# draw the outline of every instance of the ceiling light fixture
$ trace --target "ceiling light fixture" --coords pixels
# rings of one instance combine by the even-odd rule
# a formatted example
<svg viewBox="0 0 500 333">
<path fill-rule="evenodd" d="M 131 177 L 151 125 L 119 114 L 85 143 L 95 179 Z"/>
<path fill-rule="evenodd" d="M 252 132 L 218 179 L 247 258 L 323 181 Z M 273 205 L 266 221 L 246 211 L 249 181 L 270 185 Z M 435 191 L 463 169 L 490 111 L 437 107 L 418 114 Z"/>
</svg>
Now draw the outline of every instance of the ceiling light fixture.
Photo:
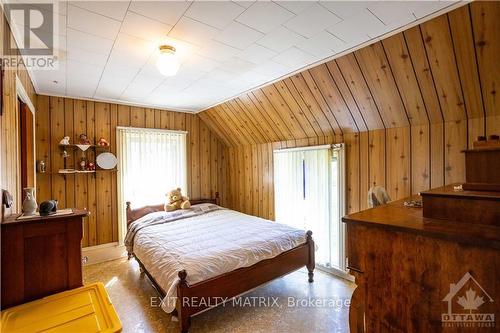
<svg viewBox="0 0 500 333">
<path fill-rule="evenodd" d="M 157 67 L 161 74 L 167 76 L 175 76 L 180 66 L 176 54 L 176 50 L 173 46 L 167 45 L 161 45 L 159 48 L 160 53 L 157 62 Z"/>
</svg>

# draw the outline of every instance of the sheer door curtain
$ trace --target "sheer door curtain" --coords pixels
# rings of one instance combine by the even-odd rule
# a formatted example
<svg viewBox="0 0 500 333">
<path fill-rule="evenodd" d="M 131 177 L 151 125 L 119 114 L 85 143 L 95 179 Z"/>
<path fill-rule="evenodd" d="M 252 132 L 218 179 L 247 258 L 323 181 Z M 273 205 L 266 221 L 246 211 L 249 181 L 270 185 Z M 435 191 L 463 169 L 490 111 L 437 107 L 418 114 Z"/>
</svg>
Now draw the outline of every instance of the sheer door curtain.
<svg viewBox="0 0 500 333">
<path fill-rule="evenodd" d="M 185 195 L 189 195 L 187 191 L 186 138 L 186 132 L 139 128 L 117 127 L 118 156 L 118 195 L 120 235 L 121 244 L 126 228 L 125 202 L 130 201 L 135 208 L 142 206 L 160 204 L 165 201 L 165 194 L 172 189 L 180 187 Z"/>
<path fill-rule="evenodd" d="M 321 149 L 299 150 L 283 150 L 274 152 L 274 176 L 276 221 L 290 225 L 297 228 L 313 231 L 313 237 L 318 247 L 316 255 L 316 263 L 327 263 L 330 258 L 330 240 L 329 236 L 330 228 L 330 181 L 329 163 L 331 156 L 331 150 L 327 148 Z"/>
</svg>

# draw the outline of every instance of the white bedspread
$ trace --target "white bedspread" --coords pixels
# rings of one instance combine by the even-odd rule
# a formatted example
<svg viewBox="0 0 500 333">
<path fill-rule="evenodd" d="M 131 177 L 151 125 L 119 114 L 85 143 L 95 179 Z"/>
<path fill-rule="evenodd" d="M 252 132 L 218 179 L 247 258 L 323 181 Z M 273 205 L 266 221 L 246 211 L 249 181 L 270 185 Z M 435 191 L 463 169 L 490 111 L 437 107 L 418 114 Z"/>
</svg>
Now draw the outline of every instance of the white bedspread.
<svg viewBox="0 0 500 333">
<path fill-rule="evenodd" d="M 176 288 L 179 280 L 177 275 L 179 271 L 185 269 L 187 273 L 187 282 L 193 284 L 243 267 L 247 267 L 263 260 L 272 258 L 301 244 L 306 242 L 305 231 L 227 209 L 222 209 L 201 215 L 159 225 L 150 226 L 140 230 L 134 238 L 134 253 L 157 282 L 166 293 L 167 298 L 162 304 L 163 311 L 172 312 L 175 307 Z M 146 218 L 153 218 L 166 212 L 149 213 Z"/>
</svg>

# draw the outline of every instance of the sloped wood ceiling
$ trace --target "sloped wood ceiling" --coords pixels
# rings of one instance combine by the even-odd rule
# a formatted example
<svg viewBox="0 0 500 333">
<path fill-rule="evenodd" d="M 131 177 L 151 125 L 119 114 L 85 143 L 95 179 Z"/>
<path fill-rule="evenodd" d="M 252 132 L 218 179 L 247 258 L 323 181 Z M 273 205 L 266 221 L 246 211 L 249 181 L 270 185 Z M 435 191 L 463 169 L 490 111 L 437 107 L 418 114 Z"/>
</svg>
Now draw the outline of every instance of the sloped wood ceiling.
<svg viewBox="0 0 500 333">
<path fill-rule="evenodd" d="M 468 137 L 464 133 L 471 128 L 478 133 L 490 132 L 489 126 L 498 126 L 500 114 L 496 93 L 500 72 L 498 64 L 500 24 L 500 5 L 496 2 L 475 2 L 359 50 L 241 96 L 200 113 L 200 117 L 217 133 L 227 146 L 238 146 L 305 138 L 328 137 L 340 138 L 347 133 L 443 123 L 464 123 L 458 129 L 457 137 Z"/>
</svg>

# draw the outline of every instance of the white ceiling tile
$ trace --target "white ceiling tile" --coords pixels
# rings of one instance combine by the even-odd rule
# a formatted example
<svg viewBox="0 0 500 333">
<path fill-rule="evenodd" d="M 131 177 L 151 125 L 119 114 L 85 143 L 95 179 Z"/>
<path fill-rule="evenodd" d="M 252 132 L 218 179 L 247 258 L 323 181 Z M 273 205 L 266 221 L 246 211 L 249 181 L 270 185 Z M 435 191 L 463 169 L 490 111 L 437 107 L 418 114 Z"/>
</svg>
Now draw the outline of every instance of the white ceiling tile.
<svg viewBox="0 0 500 333">
<path fill-rule="evenodd" d="M 269 33 L 264 37 L 256 42 L 258 44 L 277 52 L 281 52 L 287 49 L 304 41 L 305 38 L 295 33 L 284 27 L 280 27 Z"/>
<path fill-rule="evenodd" d="M 366 41 L 368 38 L 368 33 L 376 31 L 380 31 L 386 29 L 386 26 L 378 19 L 366 9 L 363 9 L 360 13 L 345 20 L 327 29 L 331 33 L 344 41 L 348 44 L 358 43 Z"/>
<path fill-rule="evenodd" d="M 162 81 L 155 79 L 155 77 L 147 76 L 138 76 L 130 84 L 122 94 L 121 99 L 137 101 L 142 101 L 156 88 L 160 85 Z"/>
<path fill-rule="evenodd" d="M 404 22 L 408 23 L 416 19 L 411 10 L 411 6 L 409 2 L 399 1 L 394 1 L 392 2 L 379 2 L 375 4 L 369 6 L 368 8 L 377 18 L 381 20 L 384 24 L 389 25 L 396 22 Z"/>
<path fill-rule="evenodd" d="M 272 60 L 268 60 L 254 68 L 254 71 L 258 73 L 272 77 L 283 75 L 292 71 L 290 67 L 283 65 Z"/>
<path fill-rule="evenodd" d="M 222 30 L 246 9 L 230 1 L 196 1 L 191 5 L 184 15 L 191 18 L 217 28 Z"/>
<path fill-rule="evenodd" d="M 211 59 L 195 54 L 191 54 L 188 58 L 182 65 L 196 71 L 207 72 L 208 72 L 220 65 L 220 63 Z"/>
<path fill-rule="evenodd" d="M 181 1 L 144 1 L 140 0 L 138 1 L 132 1 L 130 5 L 129 10 L 134 12 L 156 20 L 170 25 L 174 25 L 182 16 L 189 6 L 191 2 Z"/>
<path fill-rule="evenodd" d="M 360 13 L 369 6 L 374 4 L 378 1 L 335 1 L 325 0 L 320 2 L 320 4 L 341 18 L 346 19 L 349 17 Z"/>
<path fill-rule="evenodd" d="M 272 57 L 276 55 L 277 53 L 264 47 L 257 44 L 252 44 L 247 48 L 236 55 L 238 57 L 256 64 L 259 64 Z"/>
<path fill-rule="evenodd" d="M 153 90 L 151 94 L 156 95 L 162 93 L 166 95 L 169 95 L 173 93 L 177 93 L 185 89 L 191 85 L 193 84 L 194 80 L 180 78 L 174 77 L 168 77 L 165 81 Z"/>
<path fill-rule="evenodd" d="M 170 32 L 168 36 L 178 39 L 187 41 L 187 42 L 202 46 L 210 42 L 211 38 L 219 32 L 220 30 L 209 26 L 186 17 L 182 17 L 179 21 Z"/>
<path fill-rule="evenodd" d="M 85 81 L 90 78 L 92 81 L 96 79 L 98 80 L 103 70 L 103 66 L 96 66 L 72 60 L 68 60 L 66 63 L 66 68 L 67 78 L 69 81 L 69 78 L 82 81 Z"/>
<path fill-rule="evenodd" d="M 240 75 L 230 83 L 233 85 L 238 84 L 238 82 L 241 82 L 241 86 L 246 88 L 260 84 L 261 84 L 269 80 L 269 76 L 250 70 Z"/>
<path fill-rule="evenodd" d="M 91 34 L 97 36 L 109 39 L 114 39 L 118 33 L 120 28 L 121 22 L 98 14 L 93 13 L 75 6 L 69 5 L 68 10 L 67 26 L 71 28 Z"/>
<path fill-rule="evenodd" d="M 244 0 L 242 1 L 236 0 L 231 1 L 245 8 L 247 8 L 251 6 L 256 0 Z"/>
<path fill-rule="evenodd" d="M 163 75 L 162 77 L 146 75 L 142 74 L 138 74 L 133 80 L 130 85 L 134 84 L 135 85 L 139 85 L 146 88 L 146 90 L 150 90 L 151 91 L 158 86 L 164 81 L 165 77 Z"/>
<path fill-rule="evenodd" d="M 412 9 L 412 11 L 418 20 L 419 19 L 442 9 L 451 5 L 457 1 L 413 1 L 407 5 Z"/>
<path fill-rule="evenodd" d="M 240 52 L 240 50 L 224 44 L 219 43 L 215 41 L 212 41 L 206 46 L 202 48 L 198 51 L 198 54 L 213 60 L 222 62 L 227 60 L 234 56 Z"/>
<path fill-rule="evenodd" d="M 332 50 L 334 54 L 343 50 L 347 45 L 341 40 L 325 30 L 313 37 L 308 39 L 297 45 L 301 49 L 314 55 L 319 56 L 325 56 L 332 55 Z"/>
<path fill-rule="evenodd" d="M 218 41 L 236 48 L 244 49 L 256 41 L 264 36 L 264 34 L 237 22 L 233 22 L 226 27 L 222 32 L 217 35 L 214 39 Z"/>
<path fill-rule="evenodd" d="M 140 72 L 142 67 L 145 65 L 146 61 L 140 61 L 143 59 L 132 59 L 129 57 L 123 55 L 123 53 L 113 50 L 106 65 L 104 72 L 113 75 L 118 75 L 129 78 L 131 80 Z"/>
<path fill-rule="evenodd" d="M 70 5 L 76 6 L 98 14 L 112 18 L 119 21 L 122 21 L 129 5 L 129 1 L 71 1 Z"/>
<path fill-rule="evenodd" d="M 67 35 L 67 49 L 74 47 L 86 50 L 92 52 L 105 54 L 109 54 L 110 51 L 113 45 L 113 40 L 103 38 L 95 36 L 75 30 L 68 28 Z"/>
<path fill-rule="evenodd" d="M 60 65 L 59 70 L 38 70 L 34 71 L 36 79 L 37 86 L 41 86 L 45 89 L 55 90 L 64 92 L 66 85 L 66 68 L 65 63 Z"/>
<path fill-rule="evenodd" d="M 315 1 L 278 1 L 277 4 L 296 14 L 298 14 L 309 8 L 311 6 L 315 4 Z"/>
<path fill-rule="evenodd" d="M 240 73 L 240 74 L 251 70 L 256 66 L 255 64 L 245 60 L 236 57 L 232 57 L 226 61 L 221 64 L 221 68 L 223 68 L 233 73 Z"/>
<path fill-rule="evenodd" d="M 116 38 L 110 58 L 111 62 L 111 56 L 116 55 L 120 55 L 120 59 L 133 65 L 143 65 L 147 62 L 149 58 L 156 50 L 156 45 L 140 38 L 121 33 Z"/>
<path fill-rule="evenodd" d="M 204 80 L 212 80 L 216 81 L 223 82 L 229 81 L 235 78 L 236 75 L 234 73 L 218 68 L 213 70 L 205 75 L 203 77 Z"/>
<path fill-rule="evenodd" d="M 291 47 L 291 48 L 279 54 L 272 59 L 273 60 L 286 66 L 293 68 L 298 69 L 305 66 L 311 62 L 314 58 L 312 55 L 306 52 L 295 47 Z"/>
<path fill-rule="evenodd" d="M 128 77 L 124 77 L 114 74 L 113 75 L 104 73 L 100 81 L 94 96 L 97 98 L 107 98 L 118 99 L 130 83 L 130 79 Z"/>
<path fill-rule="evenodd" d="M 106 54 L 90 52 L 76 47 L 73 47 L 67 51 L 66 55 L 68 60 L 74 60 L 83 63 L 98 66 L 102 68 L 106 64 L 108 57 Z"/>
<path fill-rule="evenodd" d="M 258 1 L 253 4 L 235 20 L 264 33 L 268 33 L 280 25 L 292 18 L 294 14 L 282 7 L 272 2 L 263 1 L 263 2 Z"/>
<path fill-rule="evenodd" d="M 170 30 L 171 30 L 172 26 L 157 21 L 132 12 L 128 12 L 125 17 L 120 32 L 133 36 L 154 42 L 158 42 L 167 35 Z"/>
<path fill-rule="evenodd" d="M 158 1 L 132 1 L 129 13 L 126 8 L 130 2 L 81 2 L 60 5 L 57 21 L 62 28 L 58 35 L 58 69 L 51 71 L 34 71 L 33 79 L 39 91 L 51 94 L 135 103 L 149 106 L 188 110 L 200 110 L 279 78 L 411 22 L 417 17 L 423 17 L 449 6 L 452 2 L 437 1 L 385 2 L 359 2 L 317 1 L 277 2 L 264 1 L 202 2 Z M 175 46 L 181 66 L 176 76 L 168 77 L 161 75 L 156 66 L 160 43 Z M 340 23 L 337 15 L 344 20 Z M 183 16 L 191 4 L 191 9 Z"/>
<path fill-rule="evenodd" d="M 165 76 L 161 74 L 157 68 L 156 63 L 156 62 L 151 61 L 151 58 L 149 62 L 140 69 L 140 70 L 138 75 L 150 77 L 154 77 L 159 80 L 164 80 Z"/>
<path fill-rule="evenodd" d="M 93 97 L 94 92 L 97 87 L 101 74 L 101 70 L 99 69 L 96 70 L 94 66 L 73 62 L 75 61 L 68 61 L 67 66 L 66 91 L 69 96 L 82 97 L 89 98 Z"/>
<path fill-rule="evenodd" d="M 285 23 L 284 25 L 291 30 L 301 35 L 309 38 L 315 35 L 324 29 L 337 23 L 341 21 L 339 17 L 333 14 L 323 7 L 317 4 L 313 5 L 295 17 Z"/>
</svg>

